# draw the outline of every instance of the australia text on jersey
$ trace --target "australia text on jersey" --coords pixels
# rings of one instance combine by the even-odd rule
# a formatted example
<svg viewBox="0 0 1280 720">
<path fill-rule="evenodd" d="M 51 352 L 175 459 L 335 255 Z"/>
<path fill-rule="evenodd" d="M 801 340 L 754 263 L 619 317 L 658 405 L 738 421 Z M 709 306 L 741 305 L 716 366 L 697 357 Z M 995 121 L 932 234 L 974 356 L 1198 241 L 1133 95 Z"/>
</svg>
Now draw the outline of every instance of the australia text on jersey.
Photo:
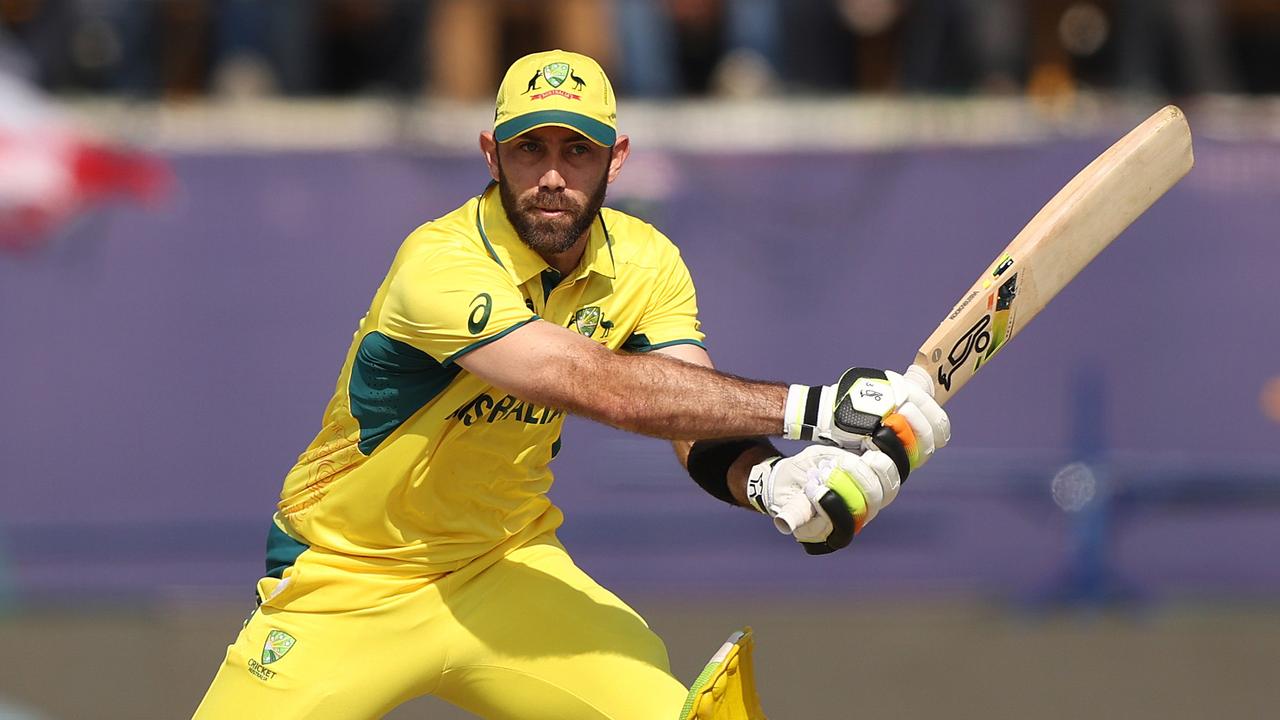
<svg viewBox="0 0 1280 720">
<path fill-rule="evenodd" d="M 487 393 L 482 393 L 456 409 L 449 417 L 460 420 L 466 427 L 482 419 L 488 424 L 507 419 L 517 420 L 531 425 L 540 425 L 549 424 L 564 414 L 563 410 L 555 409 L 526 402 L 508 394 L 497 400 Z"/>
</svg>

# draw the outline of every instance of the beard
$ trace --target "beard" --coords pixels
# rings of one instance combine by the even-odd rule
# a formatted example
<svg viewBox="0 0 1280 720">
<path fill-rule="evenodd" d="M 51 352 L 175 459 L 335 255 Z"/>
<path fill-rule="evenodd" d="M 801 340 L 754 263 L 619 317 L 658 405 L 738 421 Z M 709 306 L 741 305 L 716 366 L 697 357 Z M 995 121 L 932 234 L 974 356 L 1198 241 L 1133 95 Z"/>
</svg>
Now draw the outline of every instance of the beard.
<svg viewBox="0 0 1280 720">
<path fill-rule="evenodd" d="M 500 195 L 506 215 L 522 242 L 541 255 L 556 255 L 568 251 L 590 227 L 603 205 L 607 187 L 607 173 L 602 176 L 597 186 L 591 191 L 585 204 L 579 204 L 563 192 L 545 192 L 541 190 L 523 201 L 518 199 L 499 163 L 499 185 Z M 539 216 L 539 208 L 567 211 L 563 216 L 548 218 Z"/>
</svg>

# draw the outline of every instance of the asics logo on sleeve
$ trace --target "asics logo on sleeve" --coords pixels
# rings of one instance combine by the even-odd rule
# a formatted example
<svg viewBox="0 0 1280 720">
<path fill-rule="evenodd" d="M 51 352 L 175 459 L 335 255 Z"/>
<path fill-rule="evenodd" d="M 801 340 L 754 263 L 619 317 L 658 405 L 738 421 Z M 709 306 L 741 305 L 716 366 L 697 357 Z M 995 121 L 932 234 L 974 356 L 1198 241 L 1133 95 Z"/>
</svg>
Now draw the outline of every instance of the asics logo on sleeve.
<svg viewBox="0 0 1280 720">
<path fill-rule="evenodd" d="M 483 331 L 486 326 L 492 312 L 493 302 L 491 294 L 481 292 L 471 302 L 471 311 L 468 317 L 468 330 L 473 336 Z"/>
</svg>

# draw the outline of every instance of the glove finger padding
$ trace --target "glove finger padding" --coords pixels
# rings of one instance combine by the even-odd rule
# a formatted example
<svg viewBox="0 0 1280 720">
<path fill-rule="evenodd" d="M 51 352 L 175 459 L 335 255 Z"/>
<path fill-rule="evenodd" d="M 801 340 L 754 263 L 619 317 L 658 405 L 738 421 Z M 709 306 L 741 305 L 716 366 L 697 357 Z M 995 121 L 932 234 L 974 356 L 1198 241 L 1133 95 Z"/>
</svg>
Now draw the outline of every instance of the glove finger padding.
<svg viewBox="0 0 1280 720">
<path fill-rule="evenodd" d="M 797 533 L 796 538 L 800 540 L 809 554 L 826 554 L 848 546 L 869 515 L 874 515 L 883 496 L 883 491 L 871 468 L 858 457 L 847 452 L 832 454 L 827 450 L 826 455 L 819 464 L 819 474 L 822 478 L 822 484 L 811 483 L 805 490 L 815 506 L 815 517 L 824 518 L 828 529 L 822 534 Z M 807 531 L 819 528 L 803 528 Z"/>
<path fill-rule="evenodd" d="M 896 392 L 900 386 L 905 399 L 904 406 L 909 404 L 919 410 L 924 424 L 930 427 L 935 451 L 944 447 L 949 443 L 951 435 L 951 428 L 949 417 L 933 397 L 916 383 L 900 375 L 904 381 L 895 387 Z M 887 371 L 886 375 L 897 375 Z M 913 427 L 917 426 L 913 419 Z"/>
<path fill-rule="evenodd" d="M 817 542 L 802 542 L 805 552 L 811 555 L 821 555 L 830 553 L 843 548 L 850 544 L 855 533 L 856 525 L 853 515 L 842 496 L 834 490 L 827 490 L 815 504 L 830 521 L 831 529 L 824 540 Z"/>
<path fill-rule="evenodd" d="M 855 535 L 876 516 L 885 503 L 887 481 L 883 482 L 878 475 L 878 470 L 865 460 L 865 456 L 873 456 L 879 458 L 893 469 L 892 476 L 896 481 L 897 471 L 892 462 L 882 452 L 870 451 L 859 457 L 842 458 L 841 467 L 855 484 L 858 491 L 862 496 L 862 507 L 851 507 L 855 521 Z M 895 481 L 893 491 L 895 495 L 897 490 Z"/>
<path fill-rule="evenodd" d="M 867 450 L 862 456 L 829 446 L 813 445 L 793 457 L 769 459 L 754 466 L 750 472 L 746 494 L 751 505 L 772 517 L 775 527 L 784 534 L 792 534 L 810 554 L 825 554 L 848 546 L 856 534 L 896 497 L 901 483 L 897 463 L 879 450 Z M 883 430 L 892 437 L 893 431 L 887 427 Z"/>
<path fill-rule="evenodd" d="M 892 425 L 882 424 L 874 432 L 871 437 L 873 447 L 888 456 L 898 468 L 900 479 L 904 482 L 909 475 L 912 467 L 910 455 L 902 438 Z M 914 442 L 914 436 L 910 439 Z"/>
<path fill-rule="evenodd" d="M 892 424 L 891 421 L 905 424 L 910 433 L 912 441 L 907 446 L 913 470 L 926 463 L 932 456 L 935 450 L 935 437 L 932 426 L 927 421 L 922 411 L 912 403 L 908 402 L 899 407 L 898 411 L 885 420 L 885 424 Z M 902 428 L 894 426 L 899 436 L 903 436 Z"/>
<path fill-rule="evenodd" d="M 868 488 L 864 491 L 868 498 L 872 497 L 878 489 L 878 503 L 868 502 L 868 516 L 860 522 L 860 529 L 870 522 L 877 514 L 895 500 L 901 485 L 901 480 L 895 463 L 883 453 L 872 451 L 865 454 L 858 460 L 867 468 L 867 472 L 855 475 L 860 484 Z"/>
<path fill-rule="evenodd" d="M 866 514 L 867 502 L 852 472 L 856 467 L 849 463 L 859 463 L 857 456 L 842 450 L 813 444 L 790 459 L 805 470 L 804 495 L 810 504 L 811 519 L 795 528 L 793 534 L 799 542 L 826 545 L 834 535 L 837 539 L 828 552 L 848 545 L 857 529 L 857 517 Z"/>
<path fill-rule="evenodd" d="M 794 534 L 810 554 L 825 554 L 842 548 L 896 498 L 901 484 L 896 464 L 884 452 L 870 451 L 860 457 L 845 453 L 839 459 L 839 467 L 831 471 L 824 485 L 811 485 L 806 491 L 815 507 L 813 519 L 795 529 Z M 846 523 L 851 523 L 851 532 L 846 536 L 843 531 Z"/>
</svg>

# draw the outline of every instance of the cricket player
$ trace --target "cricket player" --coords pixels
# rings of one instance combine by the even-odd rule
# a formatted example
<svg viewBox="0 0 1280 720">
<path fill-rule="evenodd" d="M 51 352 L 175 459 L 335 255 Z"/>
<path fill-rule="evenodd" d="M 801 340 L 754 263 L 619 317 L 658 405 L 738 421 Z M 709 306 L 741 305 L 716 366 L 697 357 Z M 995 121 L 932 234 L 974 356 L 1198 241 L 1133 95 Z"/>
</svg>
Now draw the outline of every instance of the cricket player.
<svg viewBox="0 0 1280 720">
<path fill-rule="evenodd" d="M 669 439 L 694 480 L 715 498 L 765 514 L 814 555 L 841 549 L 896 496 L 900 483 L 950 437 L 947 416 L 925 391 L 895 372 L 854 368 L 830 386 L 782 385 L 715 372 L 700 333 L 693 284 L 676 247 L 650 224 L 602 206 L 608 184 L 618 177 L 631 151 L 629 138 L 617 132 L 615 97 L 604 71 L 589 57 L 559 50 L 528 55 L 511 65 L 498 91 L 494 127 L 478 140 L 493 183 L 452 213 L 415 229 L 403 243 L 355 335 L 318 434 L 286 477 L 268 539 L 266 575 L 256 585 L 260 604 L 242 629 L 198 709 L 198 718 L 376 718 L 411 698 L 431 693 L 484 718 L 556 719 L 762 718 L 751 679 L 750 634 L 735 634 L 690 690 L 671 675 L 665 646 L 635 611 L 576 567 L 555 536 L 563 516 L 547 497 L 565 413 L 576 413 L 626 430 Z M 817 442 L 794 457 L 782 457 L 765 438 L 772 435 Z"/>
</svg>

